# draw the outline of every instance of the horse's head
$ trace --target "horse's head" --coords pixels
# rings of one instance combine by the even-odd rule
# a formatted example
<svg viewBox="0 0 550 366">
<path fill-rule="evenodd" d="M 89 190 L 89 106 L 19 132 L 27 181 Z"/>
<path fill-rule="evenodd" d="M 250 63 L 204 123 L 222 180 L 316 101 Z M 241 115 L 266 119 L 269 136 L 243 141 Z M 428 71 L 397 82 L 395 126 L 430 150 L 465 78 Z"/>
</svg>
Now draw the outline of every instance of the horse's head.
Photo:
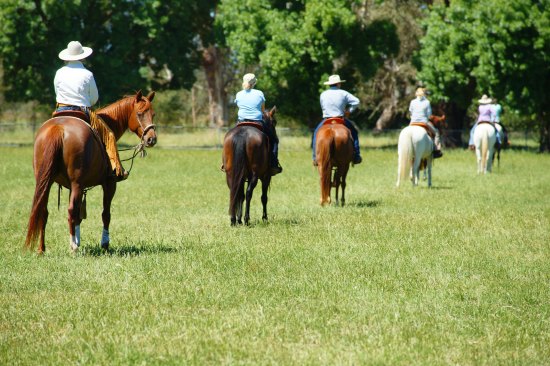
<svg viewBox="0 0 550 366">
<path fill-rule="evenodd" d="M 276 110 L 277 112 L 276 106 L 274 106 L 269 110 L 264 112 L 264 121 L 272 130 L 274 135 L 277 136 L 276 131 L 276 126 L 277 122 L 275 116 Z"/>
<path fill-rule="evenodd" d="M 432 115 L 429 118 L 430 122 L 438 129 L 441 130 L 447 127 L 446 120 L 446 116 L 444 115 L 440 116 Z"/>
<path fill-rule="evenodd" d="M 151 147 L 155 145 L 157 141 L 157 137 L 153 120 L 155 113 L 153 109 L 152 102 L 156 92 L 150 92 L 147 96 L 143 96 L 141 91 L 138 91 L 134 98 L 134 106 L 128 125 L 129 129 L 138 135 L 144 143 L 146 147 Z"/>
</svg>

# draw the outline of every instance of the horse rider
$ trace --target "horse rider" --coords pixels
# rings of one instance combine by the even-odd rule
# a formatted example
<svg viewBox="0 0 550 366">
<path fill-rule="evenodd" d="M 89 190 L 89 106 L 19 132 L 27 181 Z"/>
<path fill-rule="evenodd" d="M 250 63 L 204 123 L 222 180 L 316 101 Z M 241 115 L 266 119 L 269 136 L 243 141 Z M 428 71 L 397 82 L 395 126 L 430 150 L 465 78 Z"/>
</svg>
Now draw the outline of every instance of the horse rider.
<svg viewBox="0 0 550 366">
<path fill-rule="evenodd" d="M 324 85 L 328 85 L 330 88 L 322 92 L 320 96 L 320 103 L 323 115 L 322 121 L 318 124 L 313 133 L 312 146 L 313 165 L 317 167 L 316 156 L 316 136 L 319 129 L 328 118 L 340 118 L 344 120 L 344 125 L 350 130 L 353 141 L 353 148 L 354 150 L 352 164 L 360 164 L 362 161 L 360 154 L 358 134 L 358 130 L 354 123 L 347 118 L 356 108 L 360 102 L 358 98 L 341 88 L 341 84 L 347 80 L 341 80 L 339 75 L 331 75 Z"/>
<path fill-rule="evenodd" d="M 274 129 L 267 123 L 263 119 L 265 108 L 265 98 L 263 92 L 254 88 L 257 82 L 255 75 L 251 73 L 248 73 L 243 76 L 242 90 L 237 93 L 235 98 L 235 102 L 238 107 L 238 120 L 237 124 L 243 122 L 252 122 L 261 125 L 271 144 L 270 159 L 270 169 L 271 175 L 279 174 L 283 170 L 279 163 L 278 156 L 278 146 L 279 140 Z"/>
<path fill-rule="evenodd" d="M 503 139 L 502 143 L 506 146 L 509 145 L 508 134 L 507 130 L 503 124 L 501 122 L 500 117 L 503 111 L 502 106 L 498 103 L 497 98 L 492 97 L 492 101 L 493 101 L 492 105 L 494 116 L 494 121 L 495 125 L 497 124 L 501 126 L 503 135 Z"/>
<path fill-rule="evenodd" d="M 416 89 L 415 95 L 415 99 L 411 100 L 409 108 L 410 116 L 411 120 L 410 125 L 420 123 L 429 128 L 435 137 L 434 140 L 434 145 L 433 158 L 439 158 L 443 156 L 441 149 L 441 140 L 439 131 L 429 120 L 429 118 L 432 114 L 431 104 L 426 97 L 426 92 L 425 88 L 420 87 Z"/>
<path fill-rule="evenodd" d="M 115 136 L 112 131 L 102 119 L 91 110 L 91 106 L 97 102 L 99 96 L 93 73 L 84 67 L 81 61 L 92 54 L 92 49 L 88 47 L 83 47 L 79 41 L 71 41 L 66 48 L 59 53 L 59 58 L 67 63 L 57 71 L 54 80 L 54 85 L 56 96 L 56 108 L 52 116 L 72 115 L 76 112 L 79 116 L 82 115 L 86 120 L 98 133 L 104 145 L 112 167 L 114 176 L 117 181 L 121 181 L 127 179 L 129 173 L 123 169 L 118 153 Z"/>
<path fill-rule="evenodd" d="M 470 133 L 469 144 L 469 149 L 474 150 L 475 148 L 473 138 L 475 130 L 478 124 L 482 122 L 491 124 L 495 129 L 496 139 L 496 147 L 498 148 L 501 143 L 499 134 L 494 122 L 495 118 L 494 110 L 492 104 L 492 99 L 484 94 L 480 100 L 478 100 L 479 106 L 478 110 L 479 114 L 478 118 L 476 122 L 471 129 Z"/>
</svg>

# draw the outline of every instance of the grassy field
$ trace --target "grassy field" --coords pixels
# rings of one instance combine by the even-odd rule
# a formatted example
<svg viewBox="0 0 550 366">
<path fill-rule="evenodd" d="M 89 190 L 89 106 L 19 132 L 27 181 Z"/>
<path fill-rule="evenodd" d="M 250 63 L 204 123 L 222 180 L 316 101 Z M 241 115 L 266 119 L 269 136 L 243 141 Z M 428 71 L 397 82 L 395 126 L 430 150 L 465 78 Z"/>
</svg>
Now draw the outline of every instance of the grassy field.
<svg viewBox="0 0 550 366">
<path fill-rule="evenodd" d="M 70 254 L 67 224 L 67 190 L 62 191 L 61 208 L 57 211 L 57 188 L 51 191 L 46 241 L 47 254 L 41 257 L 22 249 L 34 187 L 31 147 L 0 147 L 0 310 L 0 364 L 263 364 L 329 365 L 340 364 L 429 365 L 435 364 L 484 365 L 510 364 L 533 365 L 550 364 L 550 156 L 523 151 L 505 151 L 500 169 L 487 176 L 477 176 L 474 154 L 463 150 L 448 151 L 434 166 L 433 189 L 395 186 L 397 156 L 395 148 L 371 148 L 387 144 L 371 137 L 365 138 L 364 163 L 350 170 L 346 207 L 319 207 L 318 175 L 311 165 L 307 137 L 281 137 L 281 155 L 284 172 L 273 179 L 268 208 L 269 223 L 261 223 L 260 189 L 254 193 L 250 227 L 229 227 L 228 190 L 219 168 L 222 153 L 216 149 L 201 150 L 151 149 L 148 158 L 136 161 L 130 179 L 120 184 L 114 200 L 110 253 L 104 255 L 98 247 L 101 234 L 101 188 L 92 189 L 88 195 L 88 219 L 82 223 L 82 250 L 76 255 Z M 202 137 L 185 136 L 191 141 L 202 141 Z M 177 141 L 178 136 L 166 136 L 165 141 Z"/>
</svg>

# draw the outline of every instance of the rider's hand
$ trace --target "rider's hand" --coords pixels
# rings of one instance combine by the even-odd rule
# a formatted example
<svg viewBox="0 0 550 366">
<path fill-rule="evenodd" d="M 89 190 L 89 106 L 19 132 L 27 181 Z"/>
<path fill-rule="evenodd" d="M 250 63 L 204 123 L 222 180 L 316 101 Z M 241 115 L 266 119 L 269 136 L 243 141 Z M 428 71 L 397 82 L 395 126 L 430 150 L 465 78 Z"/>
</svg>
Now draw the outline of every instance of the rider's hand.
<svg viewBox="0 0 550 366">
<path fill-rule="evenodd" d="M 344 117 L 349 118 L 349 117 L 351 113 L 350 114 L 349 110 L 346 110 L 344 113 Z"/>
</svg>

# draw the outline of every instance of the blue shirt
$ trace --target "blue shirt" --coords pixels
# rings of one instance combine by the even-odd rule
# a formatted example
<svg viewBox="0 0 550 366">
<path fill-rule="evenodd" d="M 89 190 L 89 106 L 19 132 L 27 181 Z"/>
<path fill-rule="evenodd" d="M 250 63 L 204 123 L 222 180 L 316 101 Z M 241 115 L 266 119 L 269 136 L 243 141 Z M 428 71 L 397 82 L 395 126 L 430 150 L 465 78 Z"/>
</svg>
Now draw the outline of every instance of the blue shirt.
<svg viewBox="0 0 550 366">
<path fill-rule="evenodd" d="M 352 112 L 359 104 L 360 100 L 350 93 L 337 87 L 331 87 L 320 95 L 320 102 L 323 114 L 323 118 L 338 117 L 343 117 L 346 108 L 349 104 L 349 111 Z"/>
<path fill-rule="evenodd" d="M 432 111 L 430 103 L 425 97 L 417 97 L 410 102 L 409 110 L 411 117 L 411 122 L 423 122 L 427 123 L 429 121 L 429 117 L 432 115 Z"/>
<path fill-rule="evenodd" d="M 499 104 L 493 104 L 493 121 L 499 123 L 500 121 L 500 116 L 502 113 L 502 106 Z"/>
<path fill-rule="evenodd" d="M 259 90 L 255 89 L 251 89 L 247 90 L 242 90 L 238 92 L 235 98 L 235 102 L 239 108 L 238 113 L 238 120 L 263 120 L 262 108 L 262 104 L 265 103 L 265 98 L 263 92 Z"/>
</svg>

